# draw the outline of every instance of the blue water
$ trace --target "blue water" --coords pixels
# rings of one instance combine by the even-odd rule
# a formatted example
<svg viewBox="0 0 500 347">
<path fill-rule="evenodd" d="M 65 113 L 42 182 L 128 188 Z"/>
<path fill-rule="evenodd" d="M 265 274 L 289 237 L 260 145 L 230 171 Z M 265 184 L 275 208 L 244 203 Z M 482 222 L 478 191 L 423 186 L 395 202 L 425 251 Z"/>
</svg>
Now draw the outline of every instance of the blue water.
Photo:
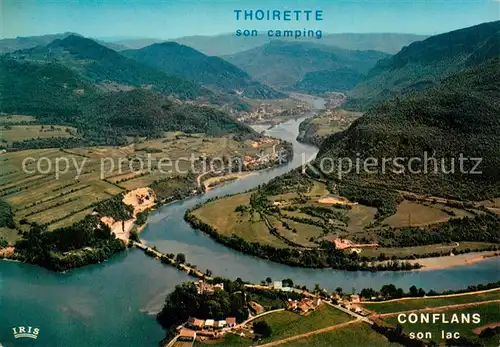
<svg viewBox="0 0 500 347">
<path fill-rule="evenodd" d="M 8 346 L 157 346 L 164 335 L 154 316 L 161 308 L 166 294 L 178 284 L 189 279 L 186 274 L 146 256 L 140 250 L 128 250 L 104 263 L 90 266 L 61 274 L 23 263 L 0 262 L 0 344 Z M 270 130 L 269 135 L 285 139 L 294 143 L 295 159 L 286 166 L 257 173 L 213 190 L 204 195 L 164 206 L 151 216 L 141 237 L 164 252 L 186 254 L 187 261 L 197 265 L 201 269 L 210 269 L 217 275 L 259 282 L 267 277 L 275 279 L 292 278 L 296 284 L 312 286 L 317 283 L 331 290 L 339 286 L 346 291 L 368 287 L 379 288 L 384 284 L 392 283 L 405 289 L 413 285 L 427 289 L 441 290 L 462 288 L 472 284 L 500 281 L 500 260 L 494 258 L 468 266 L 433 271 L 413 272 L 381 272 L 373 273 L 294 268 L 246 255 L 224 247 L 182 221 L 185 210 L 211 197 L 244 191 L 302 164 L 302 152 L 307 159 L 316 153 L 316 148 L 295 142 L 299 120 L 284 123 Z M 38 340 L 15 340 L 11 329 L 18 326 L 30 326 L 40 328 Z M 317 107 L 321 106 L 321 99 L 315 101 Z"/>
</svg>

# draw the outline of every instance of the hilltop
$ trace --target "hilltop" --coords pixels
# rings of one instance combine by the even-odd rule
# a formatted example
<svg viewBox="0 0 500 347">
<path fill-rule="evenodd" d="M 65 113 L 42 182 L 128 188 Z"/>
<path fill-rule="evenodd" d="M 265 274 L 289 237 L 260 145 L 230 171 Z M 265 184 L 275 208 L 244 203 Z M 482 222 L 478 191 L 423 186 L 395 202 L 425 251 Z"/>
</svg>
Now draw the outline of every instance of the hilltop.
<svg viewBox="0 0 500 347">
<path fill-rule="evenodd" d="M 279 41 L 273 41 L 265 45 L 225 57 L 224 58 L 247 72 L 254 78 L 269 85 L 292 90 L 315 91 L 319 88 L 325 89 L 324 83 L 328 83 L 331 91 L 337 91 L 334 89 L 344 89 L 353 85 L 352 81 L 357 82 L 361 75 L 367 73 L 380 59 L 387 58 L 388 54 L 376 51 L 353 51 L 319 44 Z M 329 81 L 329 75 L 335 74 L 338 79 L 334 82 Z M 323 76 L 326 72 L 327 77 Z"/>
<path fill-rule="evenodd" d="M 124 136 L 138 136 L 157 137 L 167 130 L 203 133 L 214 135 L 230 133 L 249 135 L 255 134 L 250 128 L 238 122 L 223 112 L 210 107 L 187 104 L 175 103 L 166 96 L 147 89 L 137 88 L 124 91 L 103 91 L 98 84 L 94 84 L 75 70 L 54 62 L 46 63 L 31 61 L 20 61 L 2 57 L 0 61 L 0 75 L 2 81 L 10 81 L 10 83 L 0 83 L 0 112 L 11 114 L 27 114 L 35 117 L 39 124 L 57 124 L 77 127 L 78 137 L 64 140 L 58 139 L 33 140 L 18 144 L 22 148 L 29 147 L 33 148 L 56 146 L 72 147 L 93 144 L 123 144 L 127 142 Z"/>
<path fill-rule="evenodd" d="M 48 44 L 57 39 L 63 39 L 71 35 L 79 35 L 74 33 L 68 32 L 63 33 L 53 34 L 46 35 L 36 36 L 19 37 L 0 40 L 0 54 L 12 52 L 19 50 L 27 49 L 32 48 L 38 46 L 44 46 Z M 116 43 L 110 42 L 105 42 L 101 40 L 96 40 L 96 42 L 109 48 L 117 51 L 127 49 L 127 47 Z"/>
<path fill-rule="evenodd" d="M 350 92 L 347 107 L 354 109 L 364 110 L 380 101 L 388 99 L 396 95 L 401 95 L 413 91 L 423 90 L 436 84 L 443 79 L 462 69 L 480 64 L 490 58 L 500 56 L 500 21 L 495 21 L 430 37 L 422 41 L 412 43 L 393 56 L 380 61 L 370 71 L 366 79 Z"/>
<path fill-rule="evenodd" d="M 386 174 L 352 174 L 343 178 L 349 181 L 362 182 L 370 184 L 442 196 L 476 200 L 482 200 L 500 195 L 500 177 L 497 170 L 500 165 L 500 79 L 499 58 L 488 61 L 475 68 L 466 69 L 451 76 L 433 87 L 421 92 L 415 92 L 401 98 L 397 97 L 375 106 L 343 133 L 332 135 L 323 142 L 318 157 L 318 162 L 323 158 L 355 158 L 359 152 L 360 159 L 375 157 L 381 162 L 382 158 L 405 158 L 404 165 L 408 164 L 408 158 L 419 157 L 422 161 L 413 164 L 413 170 L 423 169 L 422 165 L 424 151 L 436 158 L 441 168 L 444 159 L 446 171 L 451 169 L 451 160 L 455 160 L 455 173 L 443 174 L 440 168 L 438 175 L 433 173 L 434 163 L 429 164 L 431 174 L 410 174 L 407 169 L 402 175 L 388 170 Z M 461 173 L 459 167 L 459 158 L 461 154 L 465 158 L 483 158 L 477 171 L 482 170 L 482 174 Z M 471 159 L 464 164 L 465 171 L 470 172 L 474 163 Z"/>
<path fill-rule="evenodd" d="M 403 47 L 408 45 L 413 42 L 425 39 L 428 36 L 411 34 L 387 33 L 344 33 L 336 34 L 324 33 L 321 39 L 289 39 L 283 38 L 283 41 L 305 43 L 313 43 L 336 47 L 349 50 L 374 50 L 392 54 L 397 52 Z M 273 40 L 267 36 L 250 37 L 246 38 L 236 37 L 234 33 L 230 33 L 212 36 L 193 36 L 183 37 L 172 40 L 178 43 L 192 47 L 208 55 L 215 55 L 219 56 L 230 55 L 249 50 L 269 43 Z M 127 46 L 133 44 L 142 44 L 141 40 L 135 40 L 131 41 L 121 41 L 115 42 Z M 152 42 L 148 41 L 143 40 L 143 42 Z"/>
<path fill-rule="evenodd" d="M 223 92 L 235 93 L 239 92 L 243 95 L 252 98 L 265 99 L 283 97 L 284 95 L 260 83 L 255 81 L 245 72 L 228 62 L 218 57 L 210 57 L 190 47 L 178 44 L 174 42 L 166 42 L 162 43 L 158 43 L 136 50 L 127 50 L 122 52 L 122 54 L 137 61 L 158 69 L 168 74 L 178 76 L 186 79 Z"/>
<path fill-rule="evenodd" d="M 90 39 L 77 35 L 72 34 L 62 39 L 56 39 L 46 46 L 38 46 L 34 48 L 13 52 L 7 55 L 14 59 L 42 62 L 56 62 L 77 72 L 91 82 L 100 84 L 105 89 L 126 89 L 130 87 L 138 87 L 145 86 L 162 93 L 171 94 L 180 98 L 195 98 L 210 93 L 196 84 L 175 76 L 168 75 L 158 70 L 139 63 L 120 54 Z"/>
</svg>

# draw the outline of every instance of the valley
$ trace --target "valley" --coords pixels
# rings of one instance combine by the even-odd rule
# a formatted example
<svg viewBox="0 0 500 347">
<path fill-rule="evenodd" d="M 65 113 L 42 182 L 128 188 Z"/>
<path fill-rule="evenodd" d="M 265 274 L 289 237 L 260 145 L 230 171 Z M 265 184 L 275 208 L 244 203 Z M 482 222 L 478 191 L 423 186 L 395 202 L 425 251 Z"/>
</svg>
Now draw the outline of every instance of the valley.
<svg viewBox="0 0 500 347">
<path fill-rule="evenodd" d="M 228 26 L 221 19 L 218 30 L 179 2 L 164 12 L 148 9 L 151 23 L 133 26 L 145 6 L 136 4 L 122 20 L 136 32 L 154 32 L 160 16 L 169 14 L 168 39 L 149 39 L 138 36 L 112 36 L 119 23 L 103 10 L 109 32 L 100 30 L 96 22 L 80 33 L 72 32 L 79 19 L 68 15 L 75 25 L 48 35 L 0 39 L 0 302 L 0 346 L 17 347 L 21 325 L 38 327 L 38 345 L 207 347 L 216 346 L 444 346 L 490 347 L 498 341 L 500 234 L 500 93 L 499 21 L 472 21 L 463 29 L 437 22 L 426 29 L 434 35 L 378 33 L 321 33 L 321 38 L 274 39 L 223 35 L 174 37 L 175 32 L 189 33 L 200 24 L 213 34 Z M 203 7 L 203 14 L 217 19 L 218 2 Z M 83 18 L 105 4 L 99 2 L 78 13 Z M 397 25 L 396 20 L 379 20 L 380 28 Z M 368 2 L 355 12 L 371 11 Z M 185 10 L 177 15 L 171 16 L 177 6 Z M 93 39 L 98 31 L 108 39 Z"/>
</svg>

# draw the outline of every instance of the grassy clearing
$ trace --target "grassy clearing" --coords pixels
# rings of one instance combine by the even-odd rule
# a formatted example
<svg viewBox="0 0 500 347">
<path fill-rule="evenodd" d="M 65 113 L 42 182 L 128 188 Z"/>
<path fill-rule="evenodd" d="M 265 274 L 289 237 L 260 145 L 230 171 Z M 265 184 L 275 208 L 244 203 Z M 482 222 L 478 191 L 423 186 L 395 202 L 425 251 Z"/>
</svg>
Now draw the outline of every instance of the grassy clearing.
<svg viewBox="0 0 500 347">
<path fill-rule="evenodd" d="M 449 221 L 450 215 L 437 208 L 406 200 L 405 200 L 397 206 L 397 213 L 384 220 L 383 223 L 395 228 L 410 226 L 421 226 Z"/>
<path fill-rule="evenodd" d="M 376 208 L 366 206 L 362 205 L 353 205 L 351 209 L 346 213 L 349 218 L 348 227 L 345 229 L 351 233 L 355 233 L 362 232 L 364 228 L 374 221 L 377 210 Z"/>
<path fill-rule="evenodd" d="M 172 188 L 185 188 L 186 180 L 177 180 L 173 178 L 184 176 L 192 169 L 190 154 L 197 158 L 201 156 L 215 157 L 254 154 L 271 150 L 275 140 L 263 141 L 256 145 L 251 141 L 236 142 L 231 136 L 216 138 L 209 138 L 199 134 L 189 135 L 178 133 L 165 133 L 165 138 L 146 141 L 139 139 L 133 139 L 140 142 L 120 147 L 93 147 L 62 149 L 44 149 L 9 152 L 0 155 L 0 197 L 8 202 L 15 213 L 15 222 L 23 230 L 30 228 L 25 222 L 49 223 L 49 229 L 69 225 L 81 219 L 92 210 L 91 205 L 127 190 L 148 186 L 158 180 L 172 179 Z M 72 128 L 55 126 L 52 130 L 50 126 L 30 125 L 9 125 L 5 138 L 3 130 L 4 126 L 0 125 L 3 137 L 10 141 L 36 137 L 71 136 Z M 257 223 L 249 229 L 259 235 L 268 229 L 261 223 Z M 158 169 L 158 161 L 161 157 L 171 159 L 172 165 Z M 58 161 L 60 174 L 56 178 L 56 165 Z M 12 117 L 20 121 L 28 121 L 28 118 Z M 144 164 L 142 168 L 139 161 L 131 158 L 140 158 Z M 26 162 L 23 170 L 23 161 L 27 158 L 33 158 Z M 20 220 L 25 220 L 21 226 Z M 178 159 L 180 164 L 175 164 Z"/>
<path fill-rule="evenodd" d="M 360 322 L 321 334 L 315 335 L 305 338 L 296 340 L 283 344 L 282 346 L 292 347 L 293 346 L 305 346 L 328 347 L 334 346 L 337 347 L 356 347 L 360 346 L 381 347 L 391 347 L 402 346 L 399 344 L 389 342 L 386 337 L 376 332 L 364 323 Z"/>
<path fill-rule="evenodd" d="M 1 115 L 0 118 L 0 123 L 14 123 L 29 122 L 33 122 L 37 120 L 36 118 L 32 116 L 22 115 Z"/>
<path fill-rule="evenodd" d="M 8 241 L 10 245 L 12 245 L 16 242 L 15 241 L 19 239 L 20 235 L 19 235 L 17 230 L 13 229 L 10 229 L 6 227 L 2 227 L 1 229 L 0 227 L 0 238 L 3 238 Z"/>
<path fill-rule="evenodd" d="M 255 341 L 254 343 L 253 340 L 242 338 L 233 334 L 226 334 L 223 340 L 210 340 L 203 342 L 194 341 L 193 347 L 213 346 L 222 347 L 249 347 L 255 345 Z"/>
<path fill-rule="evenodd" d="M 311 331 L 346 322 L 352 320 L 352 317 L 341 311 L 324 304 L 320 306 L 320 308 L 312 312 L 308 316 L 304 316 L 288 311 L 283 311 L 270 314 L 259 319 L 265 321 L 271 326 L 272 334 L 269 338 L 264 339 L 259 343 L 265 343 L 278 340 L 292 336 L 302 334 Z"/>
<path fill-rule="evenodd" d="M 283 222 L 287 223 L 292 230 L 287 229 L 283 226 L 282 222 L 273 216 L 269 216 L 268 219 L 271 223 L 277 229 L 280 234 L 289 240 L 296 243 L 306 247 L 317 247 L 318 245 L 310 241 L 311 238 L 315 238 L 319 237 L 323 235 L 323 229 L 319 227 L 313 225 L 298 223 L 287 219 L 283 219 Z"/>
<path fill-rule="evenodd" d="M 444 312 L 448 318 L 455 313 L 459 316 L 462 314 L 472 314 L 476 313 L 480 315 L 481 322 L 479 324 L 475 324 L 471 321 L 470 323 L 446 323 L 438 322 L 430 324 L 426 323 L 405 324 L 401 324 L 403 328 L 403 332 L 408 334 L 409 333 L 428 332 L 433 336 L 429 339 L 439 343 L 444 342 L 442 338 L 441 331 L 443 330 L 447 332 L 459 332 L 460 336 L 464 336 L 468 338 L 474 338 L 478 336 L 471 330 L 492 323 L 498 322 L 498 314 L 500 311 L 500 303 L 492 303 L 458 310 L 449 310 Z M 395 326 L 398 322 L 397 317 L 390 317 L 385 321 L 389 324 Z M 486 342 L 485 346 L 498 346 L 498 338 L 493 341 Z"/>
<path fill-rule="evenodd" d="M 10 126 L 5 125 L 0 130 L 1 138 L 4 142 L 6 141 L 9 145 L 13 142 L 39 138 L 48 138 L 59 137 L 66 138 L 73 137 L 76 132 L 76 129 L 72 127 L 53 125 L 14 125 Z"/>
<path fill-rule="evenodd" d="M 355 112 L 343 110 L 342 109 L 335 111 L 327 110 L 320 112 L 320 115 L 315 117 L 311 120 L 312 129 L 314 130 L 309 136 L 314 136 L 322 137 L 330 135 L 330 134 L 342 131 L 348 128 L 353 122 L 364 114 L 361 112 Z"/>
<path fill-rule="evenodd" d="M 315 181 L 314 182 L 310 191 L 309 192 L 304 194 L 304 195 L 312 197 L 320 197 L 325 195 L 329 193 L 325 183 Z"/>
<path fill-rule="evenodd" d="M 235 208 L 240 205 L 249 204 L 251 193 L 246 193 L 209 202 L 193 212 L 195 216 L 199 218 L 204 222 L 209 224 L 216 228 L 218 232 L 224 235 L 230 235 L 234 234 L 239 236 L 250 242 L 258 242 L 264 244 L 268 244 L 277 247 L 286 247 L 285 243 L 270 233 L 268 227 L 258 214 L 251 215 L 248 213 L 243 213 L 235 212 Z"/>
<path fill-rule="evenodd" d="M 493 291 L 479 294 L 470 294 L 452 297 L 434 298 L 404 299 L 390 302 L 368 303 L 363 304 L 363 307 L 381 314 L 399 312 L 411 310 L 421 309 L 451 305 L 456 305 L 461 304 L 500 299 L 500 290 Z"/>
</svg>

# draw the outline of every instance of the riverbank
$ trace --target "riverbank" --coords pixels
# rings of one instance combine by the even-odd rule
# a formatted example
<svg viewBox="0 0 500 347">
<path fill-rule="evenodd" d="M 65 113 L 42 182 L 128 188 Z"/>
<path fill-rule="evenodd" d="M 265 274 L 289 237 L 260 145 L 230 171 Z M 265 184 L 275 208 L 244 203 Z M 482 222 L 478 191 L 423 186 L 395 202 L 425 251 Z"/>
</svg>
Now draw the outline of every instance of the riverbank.
<svg viewBox="0 0 500 347">
<path fill-rule="evenodd" d="M 222 185 L 231 181 L 238 180 L 236 179 L 244 178 L 255 173 L 256 172 L 239 172 L 237 173 L 230 173 L 222 175 L 221 176 L 211 177 L 207 179 L 202 181 L 202 183 L 204 187 L 205 192 L 207 192 L 214 188 Z"/>
<path fill-rule="evenodd" d="M 331 249 L 314 248 L 310 249 L 302 248 L 289 248 L 291 247 L 278 248 L 267 244 L 265 245 L 258 242 L 249 242 L 241 237 L 233 234 L 229 236 L 219 233 L 214 227 L 197 217 L 192 211 L 196 209 L 196 205 L 193 209 L 188 209 L 184 216 L 184 220 L 191 225 L 192 228 L 197 229 L 208 235 L 217 242 L 225 246 L 244 253 L 264 259 L 294 267 L 298 267 L 322 269 L 329 268 L 348 271 L 367 271 L 371 272 L 380 271 L 406 271 L 416 269 L 420 267 L 419 263 L 411 264 L 407 261 L 401 262 L 396 260 L 389 263 L 384 263 L 370 264 L 352 259 L 349 254 L 339 250 Z"/>
<path fill-rule="evenodd" d="M 159 312 L 164 304 L 166 295 L 182 283 L 192 279 L 184 272 L 144 255 L 143 251 L 134 248 L 129 251 L 118 253 L 104 262 L 60 273 L 17 262 L 0 262 L 0 280 L 6 285 L 0 286 L 0 293 L 4 306 L 0 316 L 4 329 L 0 328 L 0 335 L 11 336 L 11 328 L 28 317 L 40 327 L 42 332 L 36 342 L 44 345 L 57 344 L 78 347 L 95 346 L 157 346 L 159 341 L 166 335 L 154 317 L 143 312 Z M 213 275 L 234 279 L 240 277 L 257 284 L 267 276 L 274 280 L 293 278 L 295 284 L 313 289 L 316 283 L 332 292 L 339 286 L 348 289 L 379 288 L 388 283 L 406 289 L 415 284 L 427 290 L 445 291 L 500 280 L 498 269 L 499 261 L 495 258 L 476 263 L 470 266 L 431 271 L 383 272 L 358 272 L 291 267 L 235 251 L 216 242 L 204 234 L 192 229 L 182 218 L 186 210 L 215 197 L 240 193 L 254 188 L 301 165 L 302 152 L 307 159 L 315 156 L 316 148 L 295 141 L 298 122 L 291 121 L 282 124 L 269 131 L 271 136 L 285 139 L 293 144 L 296 156 L 288 165 L 257 172 L 253 175 L 223 185 L 203 194 L 192 195 L 188 193 L 181 201 L 177 196 L 164 200 L 172 194 L 162 196 L 162 202 L 149 217 L 147 226 L 140 235 L 143 240 L 163 253 L 184 253 L 188 261 L 213 270 Z M 14 283 L 17 290 L 11 290 Z"/>
<path fill-rule="evenodd" d="M 412 263 L 418 262 L 422 267 L 414 271 L 427 271 L 444 269 L 456 267 L 460 267 L 467 266 L 483 261 L 487 260 L 491 258 L 500 256 L 500 252 L 496 251 L 488 251 L 484 252 L 473 252 L 465 254 L 456 255 L 452 256 L 446 256 L 427 258 L 423 258 L 409 261 Z"/>
</svg>

